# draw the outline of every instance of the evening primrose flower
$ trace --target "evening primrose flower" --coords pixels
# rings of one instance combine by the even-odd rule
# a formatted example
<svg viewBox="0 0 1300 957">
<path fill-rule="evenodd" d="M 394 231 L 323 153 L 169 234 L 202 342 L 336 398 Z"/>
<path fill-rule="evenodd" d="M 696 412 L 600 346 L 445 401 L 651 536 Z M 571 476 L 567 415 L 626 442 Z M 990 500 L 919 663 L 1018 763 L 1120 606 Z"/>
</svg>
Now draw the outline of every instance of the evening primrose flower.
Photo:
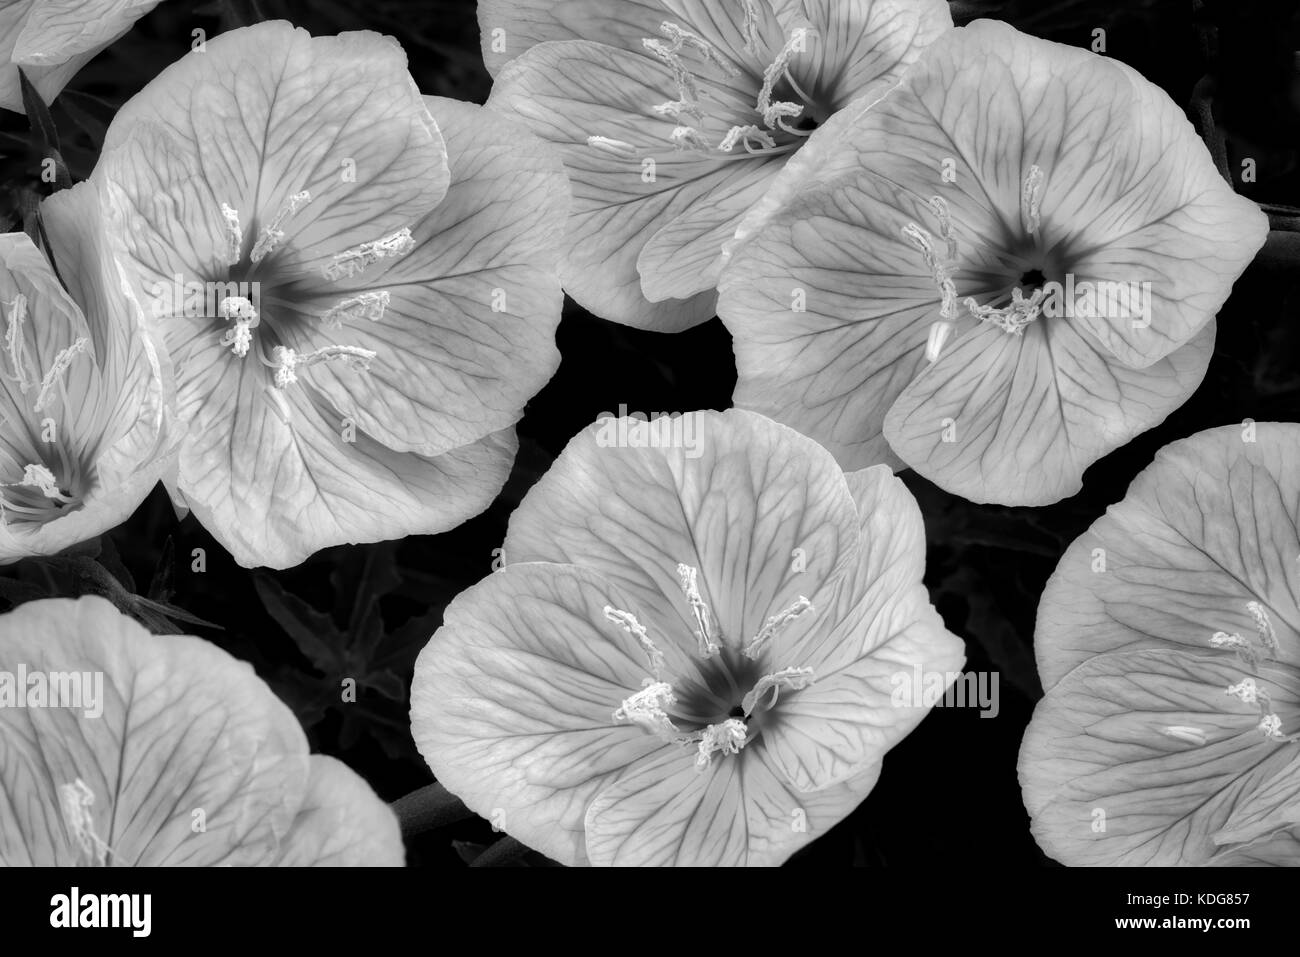
<svg viewBox="0 0 1300 957">
<path fill-rule="evenodd" d="M 772 416 L 822 442 L 846 468 L 899 460 L 947 490 L 976 502 L 1045 505 L 1077 492 L 1086 466 L 1164 419 L 1199 386 L 1212 351 L 1215 314 L 1267 234 L 1267 217 L 1225 184 L 1183 113 L 1162 91 L 1116 60 L 1021 34 L 1003 23 L 980 21 L 940 36 L 884 100 L 843 111 L 812 137 L 772 196 L 742 223 L 720 286 L 719 313 L 734 336 L 738 372 L 736 404 Z"/>
<path fill-rule="evenodd" d="M 44 102 L 50 103 L 78 71 L 99 52 L 127 32 L 134 22 L 157 6 L 158 0 L 0 0 L 0 108 L 24 112 L 18 68 L 25 72 Z"/>
<path fill-rule="evenodd" d="M 565 288 L 583 306 L 606 319 L 660 331 L 678 331 L 713 317 L 722 249 L 743 214 L 764 196 L 777 172 L 826 118 L 869 90 L 887 90 L 927 44 L 953 25 L 945 2 L 930 0 L 621 0 L 598 4 L 544 0 L 481 0 L 479 10 L 485 59 L 496 80 L 489 105 L 517 115 L 543 138 L 559 146 L 576 194 L 561 272 Z"/>
<path fill-rule="evenodd" d="M 356 774 L 335 759 L 309 753 L 307 740 L 295 716 L 247 666 L 206 641 L 191 636 L 155 636 L 100 597 L 30 601 L 0 619 L 0 866 L 401 866 L 405 854 L 395 815 Z"/>
<path fill-rule="evenodd" d="M 159 361 L 144 329 L 141 308 L 128 289 L 120 267 L 108 251 L 94 185 L 82 184 L 49 197 L 41 208 L 55 266 L 21 232 L 0 236 L 0 407 L 0 563 L 54 553 L 110 530 L 130 515 L 158 481 L 168 465 L 166 414 Z"/>
<path fill-rule="evenodd" d="M 944 629 L 923 588 L 924 532 L 918 508 L 904 486 L 883 466 L 845 475 L 817 444 L 758 415 L 735 411 L 641 421 L 624 433 L 607 419 L 579 433 L 513 514 L 504 546 L 506 566 L 456 598 L 416 666 L 412 695 L 413 737 L 440 782 L 495 825 L 556 860 L 569 865 L 773 865 L 847 816 L 874 786 L 883 755 L 923 719 L 929 704 L 896 701 L 894 676 L 920 669 L 949 682 L 964 662 L 962 643 Z"/>
<path fill-rule="evenodd" d="M 134 272 L 173 372 L 184 433 L 175 484 L 177 494 L 242 565 L 290 566 L 324 546 L 447 530 L 484 509 L 505 481 L 515 451 L 513 424 L 559 362 L 553 339 L 563 299 L 554 267 L 569 194 L 560 162 L 525 130 L 477 106 L 418 95 L 396 42 L 367 32 L 317 39 L 281 21 L 225 33 L 168 68 L 115 116 L 95 178 L 104 185 L 123 257 Z"/>
<path fill-rule="evenodd" d="M 1203 432 L 1165 447 L 1125 496 L 1066 551 L 1039 604 L 1035 649 L 1046 695 L 1038 706 L 1021 748 L 1019 774 L 1035 837 L 1046 852 L 1067 865 L 1300 864 L 1300 484 L 1300 424 L 1247 422 Z"/>
</svg>

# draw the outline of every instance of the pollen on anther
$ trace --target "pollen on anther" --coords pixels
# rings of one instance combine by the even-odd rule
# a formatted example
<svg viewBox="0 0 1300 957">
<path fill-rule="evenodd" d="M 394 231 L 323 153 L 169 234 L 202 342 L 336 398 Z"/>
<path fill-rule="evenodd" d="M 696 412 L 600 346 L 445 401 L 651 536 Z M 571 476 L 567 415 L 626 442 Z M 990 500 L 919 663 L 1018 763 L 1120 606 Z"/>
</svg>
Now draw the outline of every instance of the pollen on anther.
<svg viewBox="0 0 1300 957">
<path fill-rule="evenodd" d="M 708 725 L 703 732 L 699 741 L 695 765 L 697 771 L 705 771 L 711 764 L 713 754 L 733 755 L 739 753 L 747 741 L 748 729 L 744 722 L 735 718 L 729 718 L 720 723 Z"/>
</svg>

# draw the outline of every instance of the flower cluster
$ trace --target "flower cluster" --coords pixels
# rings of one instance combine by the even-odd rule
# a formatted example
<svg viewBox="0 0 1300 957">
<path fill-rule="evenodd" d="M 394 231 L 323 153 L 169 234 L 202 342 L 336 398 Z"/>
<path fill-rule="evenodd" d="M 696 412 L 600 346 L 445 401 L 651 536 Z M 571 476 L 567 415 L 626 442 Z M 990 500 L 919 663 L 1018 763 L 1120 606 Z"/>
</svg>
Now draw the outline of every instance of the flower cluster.
<svg viewBox="0 0 1300 957">
<path fill-rule="evenodd" d="M 1035 647 L 1046 696 L 1038 706 L 1020 752 L 1020 777 L 1035 836 L 1046 852 L 1067 864 L 1150 865 L 1300 865 L 1300 832 L 1295 815 L 1295 796 L 1300 786 L 1300 507 L 1300 424 L 1250 423 L 1205 431 L 1164 448 L 1124 497 L 1067 550 L 1048 585 L 1039 608 Z"/>
</svg>

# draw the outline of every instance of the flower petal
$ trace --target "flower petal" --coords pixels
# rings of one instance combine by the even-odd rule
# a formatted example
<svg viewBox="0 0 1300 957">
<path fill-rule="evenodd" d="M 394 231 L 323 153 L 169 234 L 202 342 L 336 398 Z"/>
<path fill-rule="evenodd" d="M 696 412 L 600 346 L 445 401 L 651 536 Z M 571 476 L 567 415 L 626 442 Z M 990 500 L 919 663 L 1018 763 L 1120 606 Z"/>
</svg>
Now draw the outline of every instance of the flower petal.
<svg viewBox="0 0 1300 957">
<path fill-rule="evenodd" d="M 312 201 L 282 222 L 286 238 L 270 258 L 277 276 L 312 277 L 316 282 L 334 254 L 412 226 L 444 197 L 449 177 L 445 145 L 407 71 L 405 54 L 393 40 L 365 31 L 318 38 L 281 20 L 222 33 L 167 68 L 117 113 L 105 137 L 104 156 L 94 175 L 121 188 L 144 222 L 135 224 L 143 232 L 128 234 L 130 251 L 147 260 L 153 255 L 149 247 L 181 225 L 200 234 L 192 241 L 209 264 L 221 240 L 220 203 L 236 209 L 251 245 L 253 225 L 271 223 L 293 194 L 306 190 Z M 161 136 L 172 136 L 189 169 L 153 169 L 136 154 L 115 155 L 113 150 L 140 135 L 151 152 Z M 185 275 L 186 281 L 225 278 L 225 269 Z M 193 191 L 202 198 L 196 205 L 178 203 L 178 194 Z"/>
<path fill-rule="evenodd" d="M 303 382 L 279 390 L 270 384 L 270 371 L 252 364 L 230 363 L 228 352 L 214 341 L 198 344 L 180 358 L 191 370 L 179 396 L 179 413 L 190 433 L 180 453 L 178 483 L 180 491 L 202 523 L 243 566 L 291 567 L 321 548 L 337 544 L 379 541 L 414 534 L 433 534 L 451 529 L 485 509 L 506 482 L 517 445 L 513 430 L 494 433 L 475 443 L 435 456 L 396 452 L 376 441 Z"/>
<path fill-rule="evenodd" d="M 443 625 L 418 657 L 412 689 L 412 731 L 419 749 L 439 781 L 477 812 L 525 843 L 564 864 L 584 864 L 583 817 L 590 799 L 629 763 L 669 745 L 636 726 L 614 721 L 613 714 L 650 674 L 646 658 L 634 640 L 603 616 L 606 604 L 632 611 L 635 600 L 595 573 L 574 566 L 526 563 L 509 565 L 458 596 L 447 609 Z"/>
<path fill-rule="evenodd" d="M 292 867 L 315 866 L 404 866 L 405 856 L 398 820 L 393 812 L 358 775 L 337 759 L 324 755 L 313 755 L 310 760 L 310 774 L 307 789 L 292 825 L 292 839 L 283 843 L 274 862 L 276 866 Z"/>
<path fill-rule="evenodd" d="M 445 199 L 412 230 L 417 247 L 374 279 L 363 274 L 310 293 L 297 307 L 302 319 L 290 327 L 289 344 L 302 354 L 330 344 L 342 335 L 347 343 L 374 351 L 378 356 L 365 377 L 324 365 L 310 369 L 311 384 L 384 446 L 435 455 L 515 424 L 525 404 L 552 375 L 560 359 L 553 340 L 563 301 L 556 269 L 568 205 L 568 182 L 559 160 L 524 128 L 480 106 L 431 97 L 425 99 L 449 146 L 451 182 Z M 390 297 L 378 321 L 354 320 L 342 334 L 328 330 L 318 317 L 342 299 L 369 291 Z"/>
<path fill-rule="evenodd" d="M 842 109 L 867 86 L 882 79 L 896 81 L 925 48 L 953 25 L 947 3 L 942 0 L 803 0 L 806 15 L 815 33 L 808 56 L 798 57 L 792 65 L 792 71 L 801 88 L 817 102 L 827 104 L 834 110 Z"/>
<path fill-rule="evenodd" d="M 33 601 L 0 618 L 0 642 L 7 662 L 26 666 L 29 694 L 34 673 L 48 681 L 75 671 L 82 677 L 83 707 L 4 707 L 0 716 L 0 863 L 54 866 L 87 863 L 79 838 L 102 842 L 111 864 L 155 866 L 164 865 L 268 864 L 280 859 L 319 861 L 312 849 L 328 846 L 331 838 L 313 832 L 323 824 L 306 805 L 313 773 L 304 736 L 294 716 L 249 669 L 209 643 L 189 636 L 154 636 L 99 597 Z M 337 801 L 345 794 L 366 825 L 363 844 L 368 853 L 354 859 L 368 863 L 401 859 L 401 845 L 392 816 L 376 813 L 374 796 L 350 772 L 334 771 Z M 81 783 L 93 799 L 87 810 L 92 840 L 65 811 L 61 789 Z"/>
<path fill-rule="evenodd" d="M 587 852 L 593 864 L 601 866 L 777 866 L 810 840 L 822 835 L 852 810 L 870 792 L 880 772 L 879 763 L 865 769 L 848 782 L 811 793 L 796 793 L 772 766 L 762 747 L 750 747 L 733 756 L 717 759 L 703 772 L 696 770 L 690 751 L 664 750 L 644 758 L 596 796 L 586 814 Z"/>
<path fill-rule="evenodd" d="M 1300 540 L 1295 531 L 1300 509 L 1300 424 L 1250 422 L 1206 431 L 1166 446 L 1134 481 L 1125 497 L 1068 548 L 1048 583 L 1039 607 L 1035 646 L 1041 680 L 1048 689 L 1089 656 L 1109 651 L 1172 648 L 1209 652 L 1211 636 L 1220 631 L 1255 639 L 1257 629 L 1246 603 L 1260 601 L 1278 634 L 1277 661 L 1300 667 Z"/>
<path fill-rule="evenodd" d="M 775 653 L 778 667 L 811 667 L 816 678 L 811 686 L 780 698 L 775 721 L 764 725 L 763 738 L 772 765 L 795 787 L 803 792 L 843 781 L 867 765 L 879 762 L 886 752 L 920 723 L 928 711 L 919 701 L 900 703 L 896 691 L 901 680 L 912 681 L 914 675 L 942 675 L 945 688 L 964 664 L 964 643 L 945 629 L 920 581 L 924 572 L 925 534 L 919 509 L 905 486 L 882 465 L 847 475 L 859 513 L 861 561 L 838 582 L 832 599 L 818 616 L 822 624 L 789 642 L 780 642 Z"/>
<path fill-rule="evenodd" d="M 1134 370 L 1112 359 L 1087 332 L 1062 319 L 1037 319 L 1019 337 L 986 323 L 947 348 L 938 361 L 921 372 L 896 400 L 885 419 L 884 432 L 893 449 L 920 474 L 953 493 L 972 501 L 1016 505 L 1048 505 L 1080 491 L 1084 470 L 1094 461 L 1159 423 L 1186 400 L 1202 381 L 1213 351 L 1214 327 L 1205 328 L 1191 343 L 1144 370 Z"/>
<path fill-rule="evenodd" d="M 712 317 L 716 296 L 712 288 L 688 299 L 649 303 L 643 294 L 636 262 L 653 236 L 715 192 L 726 195 L 751 185 L 754 171 L 766 163 L 760 158 L 726 160 L 674 149 L 669 137 L 677 123 L 655 113 L 653 107 L 675 97 L 671 71 L 658 61 L 584 40 L 540 44 L 510 63 L 497 78 L 488 106 L 523 120 L 533 132 L 557 148 L 572 181 L 574 199 L 561 278 L 568 293 L 596 315 L 626 324 L 663 331 L 679 331 Z M 752 111 L 752 105 L 719 86 L 711 90 L 724 99 L 723 112 Z M 593 135 L 628 144 L 623 156 L 587 144 Z M 706 281 L 693 272 L 683 288 Z M 657 296 L 668 288 L 651 283 Z"/>
<path fill-rule="evenodd" d="M 22 68 L 45 103 L 51 103 L 75 74 L 99 52 L 128 31 L 134 22 L 157 6 L 157 0 L 11 0 L 0 7 L 0 108 L 25 113 L 17 68 Z"/>
<path fill-rule="evenodd" d="M 1240 679 L 1240 665 L 1228 657 L 1209 658 L 1163 649 L 1102 654 L 1088 660 L 1056 684 L 1039 704 L 1022 745 L 1018 768 L 1035 838 L 1048 854 L 1068 865 L 1184 865 L 1205 863 L 1217 852 L 1226 824 L 1250 813 L 1263 787 L 1295 759 L 1290 748 L 1264 738 L 1257 706 L 1244 703 L 1223 690 Z M 1259 674 L 1286 726 L 1300 724 L 1300 683 L 1293 672 L 1265 665 Z"/>
<path fill-rule="evenodd" d="M 720 630 L 721 640 L 739 649 L 759 632 L 766 619 L 802 596 L 815 596 L 857 561 L 857 515 L 842 474 L 827 452 L 803 436 L 761 417 L 735 410 L 722 413 L 699 412 L 651 421 L 605 417 L 576 436 L 544 477 L 533 487 L 511 519 L 505 545 L 506 560 L 571 562 L 593 568 L 634 597 L 660 631 L 692 646 L 693 619 L 682 592 L 677 566 L 681 562 L 697 569 L 700 592 Z"/>
</svg>

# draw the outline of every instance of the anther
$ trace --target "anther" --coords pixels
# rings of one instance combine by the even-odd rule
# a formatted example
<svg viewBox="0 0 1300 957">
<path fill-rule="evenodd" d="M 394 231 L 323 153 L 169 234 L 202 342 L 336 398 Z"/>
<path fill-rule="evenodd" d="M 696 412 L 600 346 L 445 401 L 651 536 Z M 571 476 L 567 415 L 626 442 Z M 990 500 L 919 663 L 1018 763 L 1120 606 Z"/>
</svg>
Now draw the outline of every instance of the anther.
<svg viewBox="0 0 1300 957">
<path fill-rule="evenodd" d="M 1280 740 L 1284 738 L 1281 728 L 1281 720 L 1279 715 L 1275 713 L 1271 713 L 1264 716 L 1259 723 L 1257 727 L 1267 738 L 1275 740 Z"/>
<path fill-rule="evenodd" d="M 17 293 L 6 314 L 5 346 L 14 372 L 13 380 L 17 382 L 21 391 L 25 394 L 35 383 L 28 377 L 26 359 L 23 349 L 24 340 L 22 327 L 27 314 L 27 299 L 23 294 Z"/>
<path fill-rule="evenodd" d="M 1210 646 L 1217 649 L 1234 651 L 1250 667 L 1255 667 L 1259 660 L 1257 653 L 1247 640 L 1240 635 L 1235 633 L 1230 634 L 1219 630 L 1213 634 L 1209 640 Z"/>
<path fill-rule="evenodd" d="M 610 155 L 620 158 L 630 159 L 636 157 L 636 149 L 633 145 L 623 141 L 601 136 L 588 136 L 587 145 Z"/>
<path fill-rule="evenodd" d="M 939 259 L 930 233 L 916 223 L 910 222 L 902 228 L 902 235 L 906 241 L 922 254 L 923 260 L 931 272 L 931 277 L 941 295 L 940 316 L 946 320 L 953 320 L 956 315 L 957 291 L 949 275 L 948 268 Z"/>
<path fill-rule="evenodd" d="M 1159 729 L 1162 734 L 1175 739 L 1200 746 L 1206 745 L 1208 738 L 1203 730 L 1192 726 L 1165 726 Z"/>
<path fill-rule="evenodd" d="M 233 266 L 238 264 L 242 256 L 243 234 L 238 211 L 224 202 L 219 205 L 224 222 L 224 229 L 226 246 L 224 261 L 227 266 Z"/>
<path fill-rule="evenodd" d="M 220 345 L 230 347 L 235 355 L 242 358 L 247 355 L 252 341 L 252 329 L 259 324 L 260 318 L 251 301 L 242 296 L 224 297 L 218 305 L 218 314 L 221 318 L 234 321 L 234 325 L 223 334 L 219 341 Z"/>
<path fill-rule="evenodd" d="M 721 141 L 718 147 L 718 151 L 731 153 L 739 142 L 743 144 L 747 152 L 753 153 L 765 150 L 775 149 L 776 143 L 773 137 L 765 131 L 754 125 L 734 126 Z"/>
<path fill-rule="evenodd" d="M 697 640 L 699 654 L 706 659 L 718 653 L 719 648 L 713 638 L 710 610 L 702 598 L 698 585 L 698 569 L 679 562 L 677 568 L 682 588 L 695 620 L 696 626 L 694 633 Z"/>
<path fill-rule="evenodd" d="M 53 499 L 61 498 L 62 494 L 57 485 L 57 479 L 47 467 L 41 464 L 29 464 L 24 467 L 24 474 L 18 485 L 38 488 L 45 497 Z"/>
<path fill-rule="evenodd" d="M 619 626 L 637 641 L 647 656 L 651 673 L 657 679 L 662 676 L 665 662 L 662 652 L 657 648 L 635 616 L 631 613 L 606 605 L 603 610 L 604 617 L 609 621 Z"/>
<path fill-rule="evenodd" d="M 1252 678 L 1247 677 L 1237 684 L 1229 686 L 1226 690 L 1226 694 L 1237 697 L 1243 702 L 1249 704 L 1256 704 L 1259 699 L 1259 690 L 1255 682 Z"/>
<path fill-rule="evenodd" d="M 377 322 L 381 320 L 390 301 L 389 291 L 383 290 L 363 293 L 340 301 L 320 316 L 326 327 L 339 328 L 345 319 L 363 319 Z"/>
<path fill-rule="evenodd" d="M 1012 290 L 1011 301 L 1007 306 L 999 308 L 988 305 L 982 305 L 972 297 L 966 298 L 963 303 L 972 316 L 982 322 L 987 322 L 1010 334 L 1022 336 L 1025 328 L 1037 318 L 1040 313 L 1044 294 L 1043 289 L 1036 289 L 1028 300 L 1024 298 L 1020 288 L 1016 287 Z"/>
<path fill-rule="evenodd" d="M 75 340 L 71 345 L 57 353 L 51 366 L 40 383 L 40 391 L 32 409 L 37 412 L 43 411 L 48 405 L 54 394 L 55 387 L 60 384 L 64 375 L 76 356 L 85 352 L 89 339 L 84 336 Z"/>
<path fill-rule="evenodd" d="M 1268 614 L 1260 602 L 1256 601 L 1250 601 L 1245 605 L 1255 624 L 1259 637 L 1260 642 L 1271 652 L 1275 655 L 1279 650 L 1279 644 Z"/>
<path fill-rule="evenodd" d="M 60 807 L 68 832 L 88 861 L 95 866 L 105 866 L 110 848 L 95 834 L 91 809 L 94 802 L 94 792 L 79 778 L 73 783 L 59 785 L 58 791 Z"/>
<path fill-rule="evenodd" d="M 648 679 L 641 690 L 623 700 L 620 707 L 611 714 L 615 721 L 634 724 L 646 731 L 670 743 L 682 743 L 684 737 L 674 724 L 665 710 L 676 701 L 672 687 L 668 683 Z"/>
<path fill-rule="evenodd" d="M 800 596 L 793 604 L 768 618 L 758 633 L 751 640 L 742 653 L 751 660 L 757 658 L 761 652 L 763 645 L 773 638 L 794 620 L 807 611 L 814 610 L 811 603 L 806 597 Z"/>
<path fill-rule="evenodd" d="M 284 233 L 281 227 L 285 220 L 311 201 L 311 194 L 306 189 L 290 196 L 280 208 L 271 222 L 263 228 L 251 252 L 250 258 L 253 263 L 258 263 L 268 254 L 274 250 L 284 238 Z"/>
<path fill-rule="evenodd" d="M 745 37 L 745 51 L 750 54 L 757 54 L 761 47 L 761 39 L 759 34 L 758 21 L 759 15 L 755 0 L 743 0 L 744 10 L 744 20 L 742 29 Z"/>
<path fill-rule="evenodd" d="M 732 717 L 719 724 L 713 724 L 706 727 L 698 744 L 698 752 L 694 763 L 697 771 L 704 771 L 710 767 L 713 753 L 718 752 L 724 755 L 737 754 L 745 745 L 749 732 L 743 721 Z"/>
<path fill-rule="evenodd" d="M 282 346 L 276 346 L 272 351 L 270 364 L 274 371 L 274 383 L 277 388 L 285 388 L 297 381 L 296 370 L 322 362 L 340 361 L 360 371 L 368 371 L 370 362 L 377 356 L 375 352 L 358 347 L 335 345 L 320 348 L 308 353 L 299 354 L 295 350 Z"/>
<path fill-rule="evenodd" d="M 359 244 L 343 252 L 334 255 L 330 263 L 323 267 L 324 278 L 334 281 L 344 278 L 351 278 L 371 264 L 384 259 L 403 256 L 411 252 L 416 246 L 409 226 L 379 239 Z"/>
<path fill-rule="evenodd" d="M 815 680 L 813 669 L 789 667 L 760 678 L 751 691 L 742 698 L 741 707 L 746 716 L 752 715 L 760 705 L 770 708 L 776 705 L 781 689 L 798 690 L 805 688 Z M 771 699 L 765 700 L 769 694 Z"/>
<path fill-rule="evenodd" d="M 1035 235 L 1040 227 L 1040 212 L 1041 196 L 1044 179 L 1043 171 L 1036 165 L 1031 165 L 1023 183 L 1021 198 L 1023 226 L 1029 235 Z"/>
</svg>

